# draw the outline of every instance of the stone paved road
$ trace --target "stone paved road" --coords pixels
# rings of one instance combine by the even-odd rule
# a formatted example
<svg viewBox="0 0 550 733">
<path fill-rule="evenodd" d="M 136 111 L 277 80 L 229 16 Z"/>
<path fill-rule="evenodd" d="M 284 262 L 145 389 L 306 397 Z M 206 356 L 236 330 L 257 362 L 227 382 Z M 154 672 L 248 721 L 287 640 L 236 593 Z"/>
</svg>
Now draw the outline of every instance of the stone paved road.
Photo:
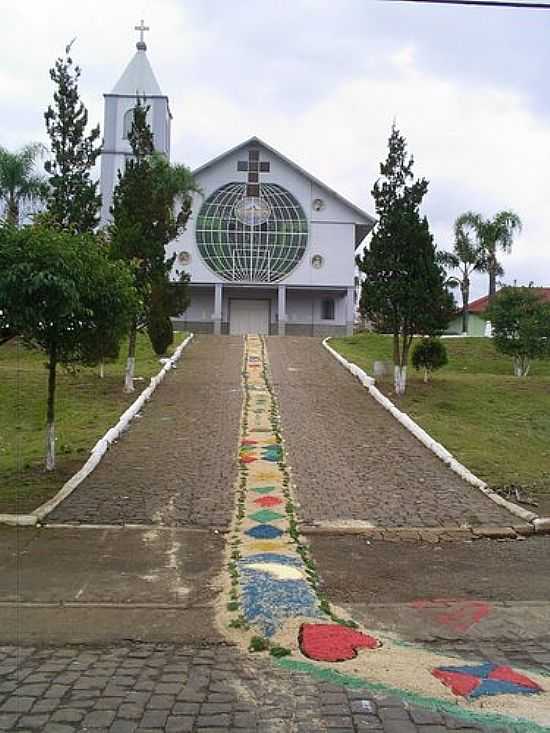
<svg viewBox="0 0 550 733">
<path fill-rule="evenodd" d="M 427 527 L 471 525 L 510 525 L 519 521 L 460 479 L 398 423 L 389 413 L 379 406 L 348 372 L 313 338 L 268 338 L 268 349 L 276 392 L 280 403 L 283 434 L 299 502 L 301 519 L 304 523 L 361 520 L 385 527 Z"/>
<path fill-rule="evenodd" d="M 48 518 L 48 522 L 73 522 L 111 524 L 138 523 L 171 526 L 193 526 L 226 527 L 231 519 L 233 507 L 232 487 L 237 475 L 236 453 L 241 405 L 241 390 L 240 375 L 243 352 L 243 340 L 237 336 L 220 338 L 200 336 L 185 350 L 176 370 L 170 373 L 140 417 L 133 422 L 127 434 L 111 450 L 98 467 Z"/>
<path fill-rule="evenodd" d="M 135 644 L 109 647 L 86 647 L 30 648 L 10 646 L 0 647 L 0 731 L 41 731 L 45 733 L 76 733 L 81 730 L 96 733 L 150 733 L 196 731 L 203 733 L 315 733 L 323 731 L 334 733 L 357 733 L 368 731 L 391 733 L 442 733 L 459 730 L 463 733 L 498 729 L 482 727 L 474 722 L 406 704 L 398 698 L 386 696 L 374 697 L 368 690 L 347 688 L 328 682 L 318 682 L 308 675 L 280 669 L 267 658 L 243 657 L 236 648 L 224 645 L 192 646 Z"/>
</svg>

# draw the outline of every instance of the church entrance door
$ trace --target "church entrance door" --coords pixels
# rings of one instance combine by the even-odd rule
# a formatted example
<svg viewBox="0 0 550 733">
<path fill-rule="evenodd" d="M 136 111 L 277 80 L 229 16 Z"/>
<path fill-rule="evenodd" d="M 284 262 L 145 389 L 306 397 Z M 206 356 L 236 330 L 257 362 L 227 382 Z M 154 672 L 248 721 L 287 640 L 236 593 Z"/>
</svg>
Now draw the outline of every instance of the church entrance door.
<svg viewBox="0 0 550 733">
<path fill-rule="evenodd" d="M 229 304 L 230 308 L 229 319 L 229 330 L 231 335 L 257 334 L 264 335 L 269 335 L 270 300 L 235 299 L 231 299 Z"/>
</svg>

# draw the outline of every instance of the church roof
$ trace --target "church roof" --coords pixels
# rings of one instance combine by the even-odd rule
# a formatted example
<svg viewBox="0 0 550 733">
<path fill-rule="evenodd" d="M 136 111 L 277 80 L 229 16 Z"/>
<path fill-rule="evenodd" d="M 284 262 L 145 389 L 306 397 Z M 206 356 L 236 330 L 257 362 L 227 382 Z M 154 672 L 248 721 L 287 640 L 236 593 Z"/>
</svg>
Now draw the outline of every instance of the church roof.
<svg viewBox="0 0 550 733">
<path fill-rule="evenodd" d="M 272 154 L 278 157 L 295 170 L 304 176 L 348 207 L 357 215 L 359 220 L 356 223 L 356 245 L 357 247 L 374 226 L 376 221 L 373 217 L 338 193 L 334 190 L 275 149 L 256 136 L 254 136 L 221 154 L 195 169 L 192 173 L 195 175 L 218 163 L 219 161 L 241 149 L 251 145 L 259 145 L 263 147 Z"/>
<path fill-rule="evenodd" d="M 138 43 L 136 53 L 126 68 L 121 77 L 113 89 L 112 94 L 116 95 L 147 96 L 162 96 L 162 92 L 149 61 L 147 57 L 145 44 Z"/>
</svg>

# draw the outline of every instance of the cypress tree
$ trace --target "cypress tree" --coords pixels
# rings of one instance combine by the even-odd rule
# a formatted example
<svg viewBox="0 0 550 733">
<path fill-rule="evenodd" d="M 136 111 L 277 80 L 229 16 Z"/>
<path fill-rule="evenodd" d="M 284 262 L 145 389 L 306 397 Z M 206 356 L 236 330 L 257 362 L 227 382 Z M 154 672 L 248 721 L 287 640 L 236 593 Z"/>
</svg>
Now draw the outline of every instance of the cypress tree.
<svg viewBox="0 0 550 733">
<path fill-rule="evenodd" d="M 53 158 L 45 163 L 45 169 L 50 176 L 50 191 L 48 199 L 48 221 L 59 227 L 79 233 L 92 232 L 98 223 L 101 198 L 97 190 L 98 182 L 91 179 L 91 172 L 101 151 L 99 125 L 94 128 L 87 135 L 88 113 L 79 96 L 78 83 L 81 72 L 80 68 L 74 65 L 70 55 L 71 43 L 65 48 L 65 58 L 58 58 L 50 72 L 50 77 L 56 86 L 53 99 L 55 104 L 49 106 L 44 116 Z"/>
<path fill-rule="evenodd" d="M 360 305 L 361 311 L 378 329 L 393 334 L 394 388 L 397 395 L 405 392 L 409 351 L 414 335 L 436 335 L 445 329 L 452 315 L 453 299 L 445 286 L 445 273 L 425 216 L 421 216 L 419 207 L 428 189 L 428 182 L 425 178 L 414 180 L 412 157 L 407 155 L 406 141 L 394 124 L 388 143 L 388 158 L 380 166 L 381 177 L 375 184 L 372 192 L 375 202 L 379 222 L 369 246 L 357 263 L 364 275 Z"/>
</svg>

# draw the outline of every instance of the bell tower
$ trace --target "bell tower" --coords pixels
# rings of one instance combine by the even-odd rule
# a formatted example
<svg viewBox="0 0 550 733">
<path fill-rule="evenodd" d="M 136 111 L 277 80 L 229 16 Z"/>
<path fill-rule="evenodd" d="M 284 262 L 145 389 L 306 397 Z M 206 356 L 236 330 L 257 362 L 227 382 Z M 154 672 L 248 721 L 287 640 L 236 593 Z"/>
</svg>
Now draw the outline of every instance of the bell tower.
<svg viewBox="0 0 550 733">
<path fill-rule="evenodd" d="M 141 34 L 136 45 L 136 52 L 112 91 L 104 95 L 104 138 L 101 159 L 100 187 L 102 198 L 101 224 L 105 226 L 110 220 L 110 210 L 113 192 L 118 180 L 117 172 L 124 169 L 127 158 L 132 156 L 128 136 L 133 120 L 133 110 L 139 97 L 149 108 L 147 119 L 153 135 L 155 149 L 170 158 L 171 115 L 168 97 L 163 94 L 147 57 L 147 46 L 144 39 L 144 33 L 150 29 L 142 22 L 134 29 Z"/>
</svg>

